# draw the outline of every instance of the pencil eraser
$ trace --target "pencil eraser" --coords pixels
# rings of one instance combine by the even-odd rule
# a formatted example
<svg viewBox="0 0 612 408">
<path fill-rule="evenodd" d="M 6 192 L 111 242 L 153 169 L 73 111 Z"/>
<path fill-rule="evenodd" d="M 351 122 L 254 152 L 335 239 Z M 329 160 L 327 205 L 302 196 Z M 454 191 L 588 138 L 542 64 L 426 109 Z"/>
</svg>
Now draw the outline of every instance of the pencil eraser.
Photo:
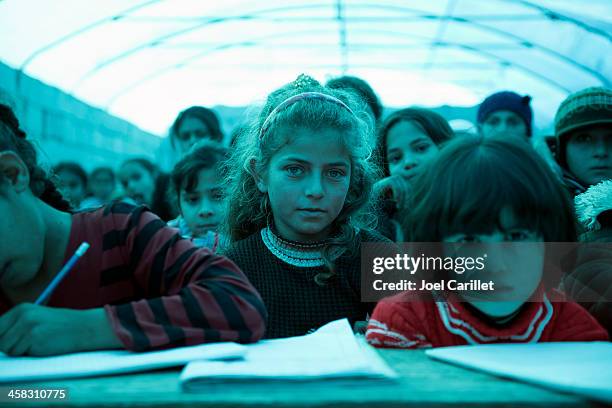
<svg viewBox="0 0 612 408">
<path fill-rule="evenodd" d="M 79 247 L 76 252 L 76 255 L 80 257 L 81 256 L 88 250 L 90 246 L 87 242 L 83 242 Z"/>
</svg>

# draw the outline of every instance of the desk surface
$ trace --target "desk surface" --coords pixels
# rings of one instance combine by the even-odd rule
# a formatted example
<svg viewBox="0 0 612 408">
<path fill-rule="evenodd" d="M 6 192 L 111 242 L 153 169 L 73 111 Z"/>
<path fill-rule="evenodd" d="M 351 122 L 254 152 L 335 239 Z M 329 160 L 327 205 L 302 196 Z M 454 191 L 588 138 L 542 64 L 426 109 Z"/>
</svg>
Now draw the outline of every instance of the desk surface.
<svg viewBox="0 0 612 408">
<path fill-rule="evenodd" d="M 275 407 L 306 406 L 343 406 L 348 407 L 378 405 L 382 408 L 405 406 L 426 407 L 463 407 L 472 406 L 495 407 L 531 406 L 546 407 L 594 407 L 603 406 L 572 395 L 558 393 L 431 360 L 421 351 L 391 350 L 380 350 L 380 355 L 402 376 L 396 384 L 361 385 L 352 387 L 334 386 L 318 383 L 304 385 L 254 384 L 243 386 L 210 386 L 205 392 L 194 394 L 181 392 L 178 381 L 180 369 L 129 375 L 49 382 L 30 384 L 39 388 L 65 387 L 69 388 L 69 400 L 57 403 L 62 406 L 75 407 L 205 407 L 266 405 Z M 2 404 L 6 406 L 49 406 L 53 404 L 48 401 L 35 403 L 22 400 L 18 402 Z"/>
</svg>

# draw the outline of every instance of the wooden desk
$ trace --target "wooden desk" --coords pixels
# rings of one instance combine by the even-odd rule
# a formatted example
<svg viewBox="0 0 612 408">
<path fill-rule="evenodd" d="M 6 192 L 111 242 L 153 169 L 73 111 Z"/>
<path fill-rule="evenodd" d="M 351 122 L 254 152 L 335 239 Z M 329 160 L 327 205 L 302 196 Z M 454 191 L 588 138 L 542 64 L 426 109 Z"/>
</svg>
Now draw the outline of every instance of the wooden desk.
<svg viewBox="0 0 612 408">
<path fill-rule="evenodd" d="M 466 407 L 471 406 L 494 407 L 536 406 L 541 407 L 596 407 L 605 406 L 571 395 L 563 394 L 465 369 L 431 360 L 422 351 L 380 350 L 381 354 L 402 377 L 397 384 L 381 385 L 366 385 L 355 387 L 332 386 L 321 383 L 302 385 L 254 384 L 246 386 L 224 387 L 212 386 L 205 392 L 197 394 L 182 393 L 178 382 L 179 370 L 166 371 L 129 375 L 49 382 L 30 384 L 37 387 L 68 387 L 70 399 L 54 404 L 68 407 L 246 407 L 261 405 L 276 407 L 300 406 L 335 407 L 376 406 L 383 408 L 407 406 L 416 407 Z M 32 402 L 23 400 L 3 406 L 53 406 L 49 401 Z"/>
</svg>

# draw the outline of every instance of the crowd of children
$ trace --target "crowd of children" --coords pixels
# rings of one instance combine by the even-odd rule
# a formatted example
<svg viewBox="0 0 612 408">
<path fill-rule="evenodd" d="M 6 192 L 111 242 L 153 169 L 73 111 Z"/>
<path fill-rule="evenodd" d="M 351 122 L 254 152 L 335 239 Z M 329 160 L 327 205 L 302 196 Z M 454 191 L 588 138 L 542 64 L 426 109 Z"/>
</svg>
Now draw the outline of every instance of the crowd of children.
<svg viewBox="0 0 612 408">
<path fill-rule="evenodd" d="M 477 135 L 455 134 L 443 116 L 423 108 L 403 108 L 384 117 L 381 103 L 368 83 L 356 77 L 335 78 L 324 85 L 304 74 L 270 94 L 252 122 L 240 124 L 225 147 L 219 119 L 212 110 L 197 105 L 181 112 L 171 127 L 170 142 L 174 155 L 159 163 L 135 156 L 116 168 L 98 167 L 88 175 L 78 163 L 61 162 L 47 172 L 38 162 L 36 151 L 11 108 L 0 104 L 0 212 L 5 215 L 0 222 L 0 351 L 12 355 L 46 355 L 105 348 L 144 350 L 218 341 L 252 342 L 260 339 L 303 335 L 334 319 L 347 318 L 353 324 L 364 321 L 366 340 L 376 347 L 418 348 L 480 343 L 608 340 L 612 324 L 612 90 L 598 86 L 571 94 L 557 110 L 553 148 L 535 146 L 531 98 L 505 90 L 484 99 L 477 113 Z M 481 245 L 533 243 L 531 256 L 518 260 L 501 253 L 488 267 L 506 271 L 506 286 L 519 294 L 510 301 L 483 301 L 458 293 L 442 298 L 434 291 L 417 299 L 407 291 L 375 303 L 362 301 L 361 245 L 370 242 L 381 243 L 392 252 L 400 242 L 477 243 Z M 553 290 L 543 284 L 551 268 L 544 260 L 544 242 L 580 242 L 573 264 Z M 44 305 L 34 301 L 83 241 L 92 246 Z"/>
</svg>

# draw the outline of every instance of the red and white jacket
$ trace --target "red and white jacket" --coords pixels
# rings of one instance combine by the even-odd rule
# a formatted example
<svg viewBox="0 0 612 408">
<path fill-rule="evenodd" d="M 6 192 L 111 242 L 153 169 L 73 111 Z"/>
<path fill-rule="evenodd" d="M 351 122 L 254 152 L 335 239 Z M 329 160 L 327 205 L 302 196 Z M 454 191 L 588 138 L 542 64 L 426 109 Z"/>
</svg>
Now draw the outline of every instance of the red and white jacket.
<svg viewBox="0 0 612 408">
<path fill-rule="evenodd" d="M 479 313 L 472 310 L 466 303 L 450 299 L 446 301 L 411 301 L 411 294 L 403 293 L 383 300 L 378 303 L 368 324 L 366 335 L 367 341 L 373 346 L 383 348 L 421 348 L 476 344 L 503 343 L 526 343 L 564 341 L 585 341 L 608 340 L 608 334 L 590 314 L 578 304 L 568 301 L 558 301 L 563 299 L 561 293 L 555 292 L 548 295 L 540 292 L 533 296 L 534 301 L 525 304 L 517 315 L 509 323 L 494 325 L 486 321 Z M 552 295 L 555 301 L 548 300 Z"/>
</svg>

